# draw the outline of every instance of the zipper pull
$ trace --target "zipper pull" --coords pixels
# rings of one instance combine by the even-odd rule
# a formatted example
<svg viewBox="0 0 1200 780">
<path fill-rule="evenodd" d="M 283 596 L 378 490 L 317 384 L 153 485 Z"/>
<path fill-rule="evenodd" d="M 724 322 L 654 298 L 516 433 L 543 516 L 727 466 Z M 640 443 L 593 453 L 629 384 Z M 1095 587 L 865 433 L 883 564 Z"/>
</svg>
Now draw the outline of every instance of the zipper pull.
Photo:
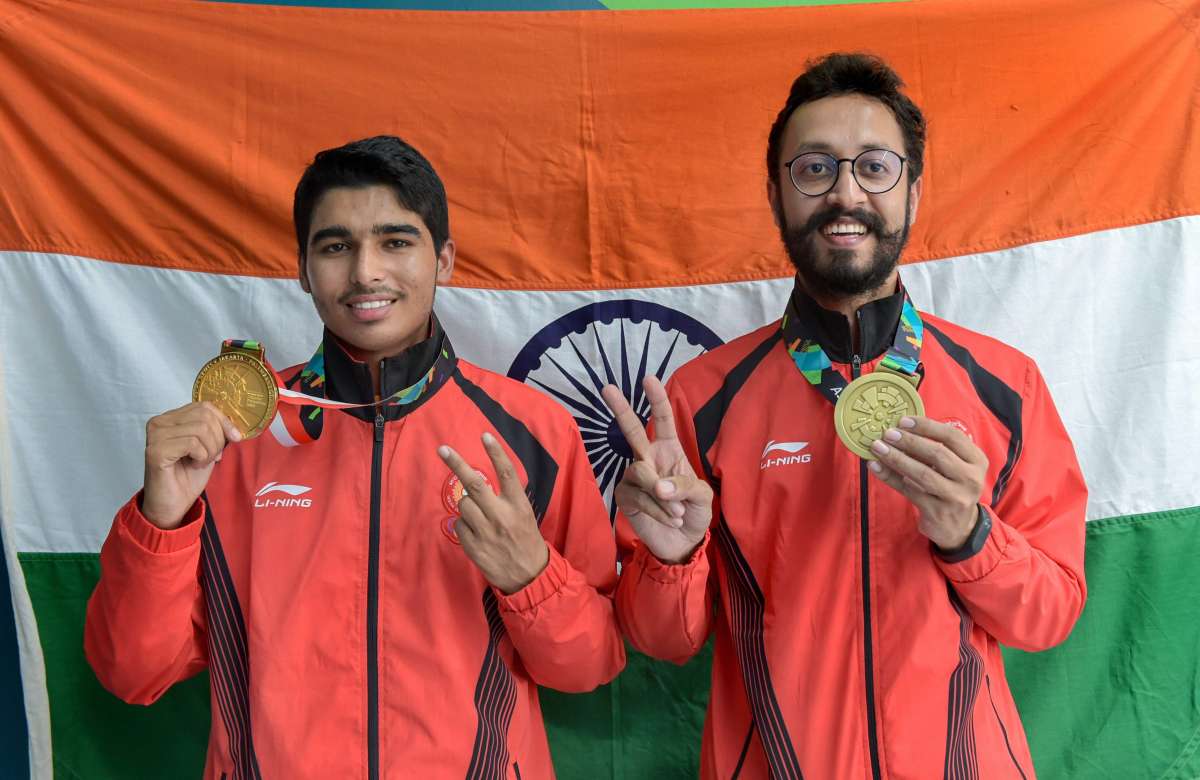
<svg viewBox="0 0 1200 780">
<path fill-rule="evenodd" d="M 857 354 L 853 354 L 851 363 L 852 377 L 856 378 L 860 375 L 861 367 L 861 357 Z"/>
<path fill-rule="evenodd" d="M 384 441 L 384 429 L 385 419 L 381 412 L 377 412 L 374 423 L 374 441 L 378 443 Z"/>
</svg>

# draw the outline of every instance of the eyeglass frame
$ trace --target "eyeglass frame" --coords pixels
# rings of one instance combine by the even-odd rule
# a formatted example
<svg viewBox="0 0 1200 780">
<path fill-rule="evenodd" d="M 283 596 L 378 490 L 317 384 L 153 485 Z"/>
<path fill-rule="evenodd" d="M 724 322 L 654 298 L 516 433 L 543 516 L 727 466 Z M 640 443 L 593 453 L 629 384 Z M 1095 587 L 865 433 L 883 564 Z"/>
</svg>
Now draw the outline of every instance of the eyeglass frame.
<svg viewBox="0 0 1200 780">
<path fill-rule="evenodd" d="M 853 158 L 837 158 L 827 152 L 807 151 L 799 153 L 784 164 L 788 172 L 789 180 L 795 190 L 806 197 L 821 197 L 828 194 L 836 187 L 840 177 L 842 163 L 847 162 L 851 164 L 851 174 L 856 184 L 863 192 L 874 195 L 880 195 L 891 191 L 897 186 L 904 175 L 904 168 L 907 163 L 907 157 L 901 155 L 890 149 L 877 147 L 864 150 Z M 871 152 L 883 152 L 894 155 L 900 160 L 901 166 L 895 182 L 886 189 L 875 192 L 868 190 L 858 179 L 855 169 L 855 164 L 858 159 Z M 792 165 L 800 158 L 812 154 L 821 155 L 836 162 L 836 171 L 830 186 L 825 190 L 816 194 L 809 194 L 800 189 L 795 181 L 792 171 Z"/>
</svg>

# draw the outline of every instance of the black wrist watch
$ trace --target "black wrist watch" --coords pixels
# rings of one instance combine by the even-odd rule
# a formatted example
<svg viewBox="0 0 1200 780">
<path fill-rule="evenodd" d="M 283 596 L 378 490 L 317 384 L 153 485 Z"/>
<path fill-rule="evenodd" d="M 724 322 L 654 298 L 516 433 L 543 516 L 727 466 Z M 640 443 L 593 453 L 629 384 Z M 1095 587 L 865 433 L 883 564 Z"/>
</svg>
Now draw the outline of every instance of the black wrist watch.
<svg viewBox="0 0 1200 780">
<path fill-rule="evenodd" d="M 977 520 L 973 529 L 965 542 L 959 547 L 950 551 L 942 551 L 934 544 L 934 549 L 937 555 L 946 562 L 955 563 L 963 561 L 971 557 L 980 551 L 988 538 L 992 526 L 991 515 L 979 504 Z"/>
</svg>

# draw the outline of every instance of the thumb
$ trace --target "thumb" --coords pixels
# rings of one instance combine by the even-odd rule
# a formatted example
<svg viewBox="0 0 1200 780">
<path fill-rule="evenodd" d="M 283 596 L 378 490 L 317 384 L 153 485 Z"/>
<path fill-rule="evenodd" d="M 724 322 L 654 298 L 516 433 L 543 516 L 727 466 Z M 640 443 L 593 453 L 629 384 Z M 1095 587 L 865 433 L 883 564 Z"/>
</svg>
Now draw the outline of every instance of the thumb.
<svg viewBox="0 0 1200 780">
<path fill-rule="evenodd" d="M 239 442 L 244 438 L 242 432 L 227 415 L 221 414 L 221 423 L 224 433 L 227 442 Z"/>
<path fill-rule="evenodd" d="M 653 485 L 653 491 L 656 498 L 663 501 L 678 502 L 686 502 L 696 504 L 706 504 L 711 502 L 712 493 L 711 489 L 704 480 L 700 479 L 693 474 L 678 474 L 661 478 Z"/>
</svg>

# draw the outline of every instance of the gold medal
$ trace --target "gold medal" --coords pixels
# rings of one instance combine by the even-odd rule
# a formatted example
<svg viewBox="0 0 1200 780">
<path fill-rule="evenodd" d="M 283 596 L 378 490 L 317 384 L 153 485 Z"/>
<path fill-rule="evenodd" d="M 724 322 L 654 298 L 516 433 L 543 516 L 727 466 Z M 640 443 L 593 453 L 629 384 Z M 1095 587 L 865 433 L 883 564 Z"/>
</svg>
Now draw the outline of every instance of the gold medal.
<svg viewBox="0 0 1200 780">
<path fill-rule="evenodd" d="M 834 410 L 836 431 L 843 444 L 862 459 L 875 460 L 876 456 L 870 449 L 871 444 L 882 436 L 889 427 L 895 427 L 903 416 L 924 416 L 923 403 L 911 381 L 885 370 L 878 370 L 873 373 L 861 376 L 845 387 L 840 394 Z"/>
<path fill-rule="evenodd" d="M 253 350 L 225 345 L 219 356 L 209 361 L 200 369 L 192 388 L 192 400 L 198 402 L 208 401 L 229 417 L 247 440 L 256 436 L 269 425 L 274 417 L 278 400 L 278 389 L 273 375 L 262 361 L 263 349 Z"/>
</svg>

